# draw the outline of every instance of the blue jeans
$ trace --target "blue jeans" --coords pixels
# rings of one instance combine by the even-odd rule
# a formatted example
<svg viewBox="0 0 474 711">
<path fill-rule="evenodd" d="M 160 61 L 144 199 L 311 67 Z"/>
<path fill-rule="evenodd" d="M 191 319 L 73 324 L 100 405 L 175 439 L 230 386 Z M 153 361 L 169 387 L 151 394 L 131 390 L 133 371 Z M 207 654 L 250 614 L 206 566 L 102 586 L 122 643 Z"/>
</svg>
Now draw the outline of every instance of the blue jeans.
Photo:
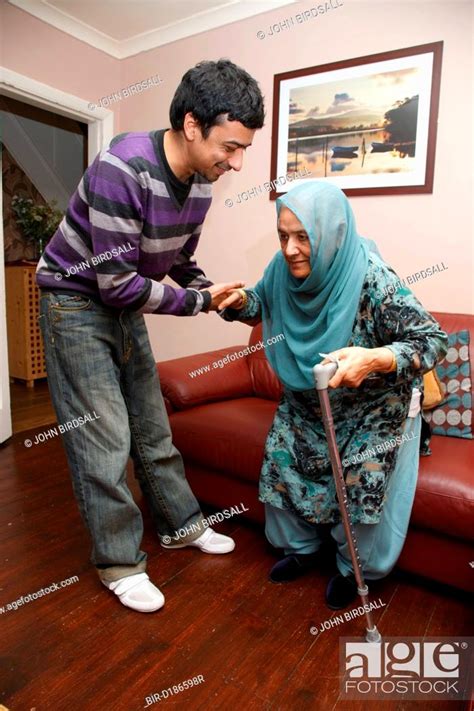
<svg viewBox="0 0 474 711">
<path fill-rule="evenodd" d="M 147 555 L 140 548 L 143 532 L 142 515 L 127 485 L 126 470 L 129 455 L 133 459 L 136 477 L 150 509 L 155 529 L 159 535 L 173 537 L 178 529 L 202 522 L 203 515 L 186 479 L 181 455 L 173 444 L 166 410 L 143 316 L 133 311 L 112 309 L 80 295 L 42 291 L 39 321 L 43 336 L 49 388 L 62 435 L 76 498 L 82 518 L 92 538 L 92 561 L 102 579 L 110 582 L 145 570 Z M 197 526 L 186 536 L 180 538 L 180 542 L 189 542 L 201 535 Z"/>
<path fill-rule="evenodd" d="M 399 448 L 395 466 L 387 486 L 386 497 L 380 520 L 377 524 L 354 524 L 354 528 L 362 570 L 365 578 L 369 580 L 379 579 L 388 575 L 395 565 L 399 557 L 405 541 L 416 488 L 419 464 L 419 441 L 421 426 L 421 414 L 413 418 L 407 418 L 403 432 L 412 439 L 403 441 Z M 308 522 L 291 513 L 266 504 L 265 509 L 266 522 L 265 533 L 271 544 L 278 548 L 283 548 L 285 555 L 296 553 L 306 554 L 315 552 L 320 548 L 322 541 L 322 527 Z M 337 543 L 336 561 L 339 572 L 346 576 L 353 572 L 343 524 L 339 523 L 331 526 L 331 535 Z"/>
</svg>

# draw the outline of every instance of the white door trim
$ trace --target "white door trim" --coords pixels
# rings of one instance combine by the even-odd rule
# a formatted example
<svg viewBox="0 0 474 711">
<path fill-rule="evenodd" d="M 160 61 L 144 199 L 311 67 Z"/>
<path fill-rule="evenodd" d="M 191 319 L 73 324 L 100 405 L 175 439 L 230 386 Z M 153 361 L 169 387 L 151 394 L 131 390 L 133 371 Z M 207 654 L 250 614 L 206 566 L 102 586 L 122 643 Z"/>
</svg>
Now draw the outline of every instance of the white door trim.
<svg viewBox="0 0 474 711">
<path fill-rule="evenodd" d="M 96 108 L 85 100 L 20 74 L 4 67 L 0 66 L 0 94 L 7 96 L 55 113 L 89 124 L 88 147 L 88 163 L 91 163 L 99 151 L 107 145 L 114 135 L 114 112 L 100 107 Z"/>
<path fill-rule="evenodd" d="M 114 135 L 114 112 L 99 107 L 95 108 L 85 100 L 35 80 L 4 67 L 0 66 L 0 94 L 88 124 L 88 165 L 92 162 L 97 154 L 110 142 Z M 0 442 L 4 441 L 12 435 L 7 346 L 5 280 L 3 258 L 0 270 Z M 0 254 L 3 254 L 3 219 L 0 221 Z M 3 206 L 0 198 L 0 218 L 3 218 Z M 1 164 L 1 152 L 0 155 L 0 190 L 2 185 Z"/>
<path fill-rule="evenodd" d="M 12 436 L 11 406 L 10 401 L 8 359 L 6 317 L 5 278 L 5 267 L 0 268 L 0 443 Z M 3 200 L 0 198 L 0 248 L 3 257 Z M 3 196 L 2 189 L 1 151 L 0 154 L 0 196 Z"/>
</svg>

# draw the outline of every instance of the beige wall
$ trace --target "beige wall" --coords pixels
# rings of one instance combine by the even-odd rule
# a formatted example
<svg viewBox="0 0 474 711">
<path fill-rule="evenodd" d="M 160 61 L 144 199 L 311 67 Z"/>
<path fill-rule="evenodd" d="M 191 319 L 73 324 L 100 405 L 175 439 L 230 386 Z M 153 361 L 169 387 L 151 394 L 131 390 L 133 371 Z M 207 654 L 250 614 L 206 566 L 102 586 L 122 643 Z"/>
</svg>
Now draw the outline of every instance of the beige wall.
<svg viewBox="0 0 474 711">
<path fill-rule="evenodd" d="M 0 0 L 0 65 L 33 79 L 80 98 L 95 103 L 102 97 L 121 87 L 121 65 L 120 61 L 57 29 L 10 4 Z M 119 125 L 120 103 L 115 106 L 117 116 L 115 126 Z"/>
<path fill-rule="evenodd" d="M 435 41 L 444 40 L 444 46 L 434 188 L 432 194 L 351 198 L 360 234 L 375 239 L 384 257 L 403 277 L 442 261 L 449 269 L 413 286 L 415 293 L 430 310 L 472 312 L 472 246 L 473 240 L 472 217 L 472 71 L 473 2 L 404 0 L 362 2 L 345 0 L 343 7 L 259 41 L 256 33 L 319 3 L 315 1 L 295 4 L 119 61 L 51 27 L 12 6 L 4 5 L 3 63 L 11 69 L 91 101 L 144 78 L 159 74 L 164 84 L 110 106 L 117 116 L 117 131 L 149 130 L 168 126 L 168 107 L 175 89 L 185 71 L 200 60 L 227 57 L 244 67 L 259 81 L 266 97 L 267 125 L 256 133 L 253 147 L 249 149 L 241 172 L 223 176 L 214 187 L 214 197 L 198 250 L 198 261 L 213 281 L 240 278 L 253 285 L 278 247 L 275 231 L 275 206 L 264 193 L 245 203 L 226 208 L 224 200 L 269 180 L 273 78 L 279 72 Z M 160 360 L 246 342 L 248 335 L 247 326 L 223 323 L 214 313 L 191 318 L 148 316 L 147 322 L 156 358 Z"/>
<path fill-rule="evenodd" d="M 259 82 L 266 97 L 266 126 L 256 133 L 254 145 L 249 149 L 241 172 L 223 176 L 214 186 L 214 199 L 204 227 L 198 251 L 199 262 L 211 279 L 217 281 L 240 278 L 253 285 L 278 247 L 275 231 L 275 206 L 264 193 L 242 204 L 227 208 L 224 200 L 269 180 L 273 79 L 275 73 L 435 41 L 444 40 L 444 46 L 434 188 L 433 194 L 351 198 L 360 234 L 376 240 L 385 258 L 403 277 L 442 261 L 449 269 L 413 286 L 415 293 L 430 310 L 472 312 L 472 130 L 472 32 L 472 2 L 345 2 L 343 6 L 315 19 L 259 41 L 256 33 L 317 3 L 303 2 L 186 39 L 124 61 L 124 82 L 133 81 L 158 72 L 165 83 L 132 101 L 122 103 L 120 130 L 139 130 L 168 126 L 168 107 L 176 86 L 186 69 L 203 59 L 229 58 L 249 71 Z M 248 328 L 239 324 L 227 324 L 212 314 L 189 319 L 147 316 L 148 327 L 156 355 L 160 360 L 247 341 Z"/>
</svg>

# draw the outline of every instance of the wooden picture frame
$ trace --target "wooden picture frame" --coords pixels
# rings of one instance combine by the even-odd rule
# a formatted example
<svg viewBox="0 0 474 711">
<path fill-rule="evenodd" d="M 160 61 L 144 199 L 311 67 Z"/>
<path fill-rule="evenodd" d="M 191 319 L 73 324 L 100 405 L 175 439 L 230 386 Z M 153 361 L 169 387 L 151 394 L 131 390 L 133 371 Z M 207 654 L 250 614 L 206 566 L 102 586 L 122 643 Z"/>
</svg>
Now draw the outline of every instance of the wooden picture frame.
<svg viewBox="0 0 474 711">
<path fill-rule="evenodd" d="M 443 45 L 440 41 L 277 74 L 274 78 L 271 171 L 272 178 L 290 173 L 300 173 L 305 167 L 309 177 L 286 183 L 270 192 L 270 199 L 274 199 L 302 180 L 323 179 L 338 185 L 348 196 L 432 193 Z"/>
</svg>

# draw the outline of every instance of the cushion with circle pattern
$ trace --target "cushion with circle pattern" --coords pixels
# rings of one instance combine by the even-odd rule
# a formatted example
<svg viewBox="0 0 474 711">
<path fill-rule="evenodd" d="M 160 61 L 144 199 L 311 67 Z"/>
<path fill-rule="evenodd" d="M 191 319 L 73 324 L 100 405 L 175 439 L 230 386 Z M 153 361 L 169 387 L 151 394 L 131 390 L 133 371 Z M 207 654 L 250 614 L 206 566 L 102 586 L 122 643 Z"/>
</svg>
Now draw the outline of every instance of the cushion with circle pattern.
<svg viewBox="0 0 474 711">
<path fill-rule="evenodd" d="M 440 405 L 430 411 L 424 411 L 423 418 L 431 424 L 432 434 L 473 439 L 472 426 L 472 404 L 471 381 L 469 350 L 469 330 L 462 330 L 448 335 L 448 350 L 445 357 L 436 368 L 440 380 L 444 398 Z"/>
</svg>

